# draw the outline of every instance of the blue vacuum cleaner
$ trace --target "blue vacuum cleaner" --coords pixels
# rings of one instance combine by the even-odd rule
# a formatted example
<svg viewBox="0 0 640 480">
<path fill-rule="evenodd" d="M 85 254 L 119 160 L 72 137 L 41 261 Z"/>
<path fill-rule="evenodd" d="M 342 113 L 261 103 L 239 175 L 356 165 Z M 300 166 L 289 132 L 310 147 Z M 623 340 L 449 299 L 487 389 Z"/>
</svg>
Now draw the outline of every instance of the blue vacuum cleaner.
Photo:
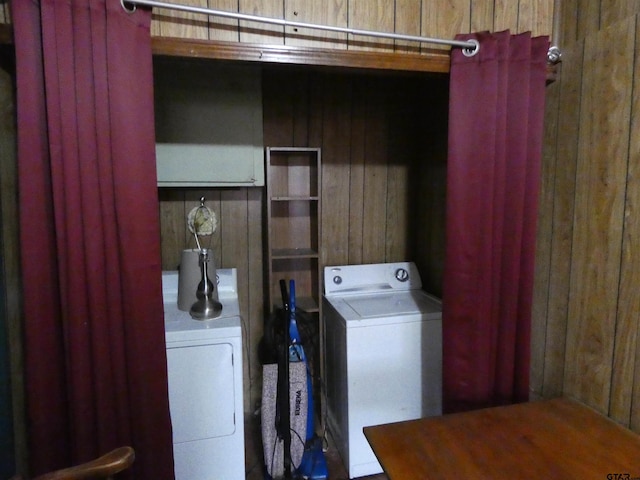
<svg viewBox="0 0 640 480">
<path fill-rule="evenodd" d="M 269 337 L 267 341 L 267 348 L 271 353 L 263 371 L 262 432 L 265 458 L 265 480 L 294 479 L 324 480 L 328 478 L 327 464 L 322 447 L 322 439 L 315 434 L 314 408 L 312 384 L 312 378 L 299 329 L 298 320 L 303 320 L 296 311 L 295 284 L 294 280 L 290 280 L 288 294 L 285 280 L 280 280 L 283 308 L 277 312 L 273 320 L 274 325 L 265 326 L 265 337 Z"/>
<path fill-rule="evenodd" d="M 315 433 L 315 423 L 312 378 L 308 366 L 297 324 L 296 315 L 295 286 L 294 280 L 290 280 L 289 303 L 290 318 L 289 327 L 290 344 L 289 351 L 290 362 L 304 362 L 307 374 L 307 422 L 306 431 L 305 448 L 300 465 L 296 471 L 296 478 L 315 480 L 328 479 L 328 472 L 326 462 L 322 448 L 322 441 Z"/>
</svg>

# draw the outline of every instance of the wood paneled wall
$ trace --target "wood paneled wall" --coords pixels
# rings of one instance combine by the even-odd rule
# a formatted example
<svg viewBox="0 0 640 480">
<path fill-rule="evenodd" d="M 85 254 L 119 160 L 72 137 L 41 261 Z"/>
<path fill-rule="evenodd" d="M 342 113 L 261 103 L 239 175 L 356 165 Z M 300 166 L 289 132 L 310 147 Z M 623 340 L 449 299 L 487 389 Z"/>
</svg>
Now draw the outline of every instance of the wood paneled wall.
<svg viewBox="0 0 640 480">
<path fill-rule="evenodd" d="M 376 76 L 369 74 L 352 74 L 285 67 L 265 69 L 263 73 L 264 140 L 266 146 L 318 146 L 322 148 L 322 239 L 321 266 L 411 260 L 418 263 L 426 289 L 441 294 L 442 260 L 444 256 L 444 178 L 446 159 L 447 77 L 426 75 L 408 76 Z M 203 194 L 218 216 L 219 227 L 211 239 L 217 267 L 237 267 L 246 350 L 245 369 L 246 411 L 252 411 L 261 395 L 261 368 L 257 352 L 266 312 L 265 255 L 266 236 L 264 188 L 160 189 L 163 269 L 177 269 L 181 249 L 194 247 L 194 241 L 186 228 L 186 216 Z"/>
<path fill-rule="evenodd" d="M 559 80 L 549 86 L 546 119 L 546 137 L 539 231 L 533 331 L 532 386 L 534 394 L 549 397 L 566 394 L 586 403 L 620 423 L 640 432 L 640 295 L 640 135 L 640 92 L 638 28 L 638 2 L 605 2 L 592 10 L 576 0 L 563 3 L 564 55 Z"/>
<path fill-rule="evenodd" d="M 606 29 L 620 21 L 624 20 L 640 11 L 640 6 L 636 0 L 592 0 L 588 1 L 580 0 L 562 0 L 558 20 L 558 36 L 560 45 L 570 47 L 574 42 L 584 39 L 600 30 Z"/>
<path fill-rule="evenodd" d="M 485 30 L 496 31 L 510 29 L 513 33 L 531 31 L 536 35 L 551 35 L 553 26 L 554 0 L 517 0 L 511 1 L 487 0 L 352 0 L 330 1 L 306 0 L 180 0 L 179 3 L 307 23 L 322 24 L 366 30 L 374 30 L 449 39 L 460 33 Z M 216 40 L 250 43 L 261 43 L 336 49 L 365 50 L 385 50 L 402 52 L 446 48 L 432 45 L 416 46 L 415 42 L 397 41 L 300 28 L 278 26 L 185 13 L 166 10 L 154 9 L 152 34 L 158 36 Z"/>
</svg>

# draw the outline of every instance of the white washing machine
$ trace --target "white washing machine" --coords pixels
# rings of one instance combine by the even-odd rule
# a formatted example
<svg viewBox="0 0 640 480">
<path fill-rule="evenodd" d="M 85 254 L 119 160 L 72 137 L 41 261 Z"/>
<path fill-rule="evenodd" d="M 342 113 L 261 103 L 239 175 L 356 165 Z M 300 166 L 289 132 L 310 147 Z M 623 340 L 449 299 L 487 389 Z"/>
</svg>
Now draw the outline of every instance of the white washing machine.
<svg viewBox="0 0 640 480">
<path fill-rule="evenodd" d="M 177 309 L 178 271 L 163 272 L 163 290 L 170 412 L 172 422 L 176 480 L 240 480 L 245 478 L 242 354 L 242 334 L 237 291 L 237 280 L 236 269 L 217 269 L 218 295 L 223 308 L 220 317 L 204 321 L 191 319 L 190 313 Z"/>
<path fill-rule="evenodd" d="M 324 267 L 325 294 L 323 301 L 328 426 L 351 478 L 380 473 L 382 469 L 363 434 L 363 427 L 438 415 L 442 414 L 442 311 L 439 299 L 421 290 L 422 284 L 417 268 L 412 262 Z"/>
</svg>

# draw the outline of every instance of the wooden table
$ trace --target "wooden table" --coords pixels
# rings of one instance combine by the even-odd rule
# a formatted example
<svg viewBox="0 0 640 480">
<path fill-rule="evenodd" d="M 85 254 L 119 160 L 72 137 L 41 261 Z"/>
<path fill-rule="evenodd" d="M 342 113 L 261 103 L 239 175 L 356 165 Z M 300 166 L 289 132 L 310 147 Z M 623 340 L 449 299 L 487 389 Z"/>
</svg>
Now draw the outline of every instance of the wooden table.
<svg viewBox="0 0 640 480">
<path fill-rule="evenodd" d="M 569 399 L 554 399 L 493 408 L 378 426 L 364 427 L 364 433 L 389 479 L 477 479 L 498 480 L 502 479 L 617 480 L 640 479 L 640 436 L 624 428 L 589 408 Z"/>
</svg>

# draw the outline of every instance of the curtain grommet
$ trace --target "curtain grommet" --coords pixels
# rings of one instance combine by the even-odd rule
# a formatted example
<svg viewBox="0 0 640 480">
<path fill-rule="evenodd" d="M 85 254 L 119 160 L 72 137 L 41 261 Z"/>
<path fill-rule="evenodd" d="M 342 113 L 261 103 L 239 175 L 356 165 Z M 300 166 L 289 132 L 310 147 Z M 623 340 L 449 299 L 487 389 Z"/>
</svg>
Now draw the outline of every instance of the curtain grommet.
<svg viewBox="0 0 640 480">
<path fill-rule="evenodd" d="M 121 5 L 123 9 L 126 12 L 130 14 L 135 13 L 137 9 L 137 7 L 135 3 L 129 2 L 125 0 L 120 0 Z"/>
<path fill-rule="evenodd" d="M 462 49 L 462 52 L 464 56 L 468 57 L 472 57 L 476 55 L 478 53 L 480 49 L 480 45 L 477 39 L 470 39 L 469 38 L 468 43 L 473 44 L 470 46 Z"/>
</svg>

